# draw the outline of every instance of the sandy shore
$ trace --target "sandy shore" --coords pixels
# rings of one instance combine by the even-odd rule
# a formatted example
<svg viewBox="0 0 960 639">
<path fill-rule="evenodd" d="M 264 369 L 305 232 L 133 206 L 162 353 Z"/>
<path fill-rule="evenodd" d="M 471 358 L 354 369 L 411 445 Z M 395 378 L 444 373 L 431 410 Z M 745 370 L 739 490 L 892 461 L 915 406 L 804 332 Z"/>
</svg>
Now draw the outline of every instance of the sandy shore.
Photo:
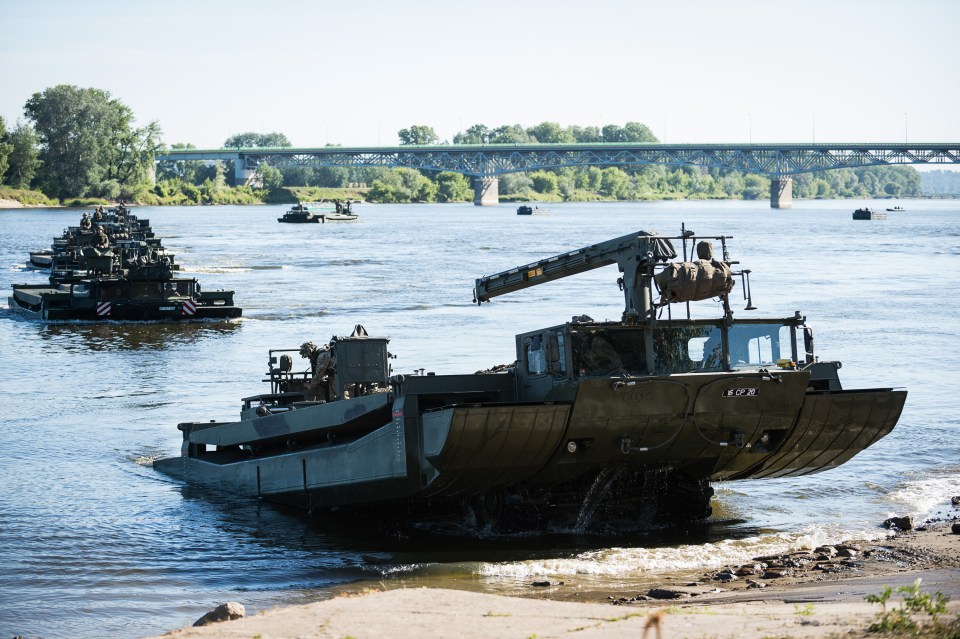
<svg viewBox="0 0 960 639">
<path fill-rule="evenodd" d="M 663 575 L 660 587 L 640 592 L 580 592 L 572 585 L 558 583 L 531 589 L 531 596 L 511 597 L 447 589 L 415 588 L 347 591 L 332 599 L 305 605 L 262 611 L 238 620 L 176 630 L 162 636 L 168 639 L 287 638 L 421 638 L 426 637 L 543 639 L 548 637 L 605 638 L 657 636 L 657 624 L 664 639 L 704 637 L 760 639 L 767 637 L 868 637 L 867 629 L 881 608 L 864 600 L 867 595 L 882 593 L 884 586 L 909 586 L 922 577 L 921 591 L 948 595 L 950 615 L 960 614 L 960 534 L 951 533 L 951 522 L 938 522 L 879 541 L 854 541 L 813 551 L 761 558 L 750 564 L 706 572 L 694 582 L 686 575 Z M 901 595 L 896 595 L 887 606 L 899 605 Z M 650 598 L 651 593 L 673 599 Z"/>
</svg>

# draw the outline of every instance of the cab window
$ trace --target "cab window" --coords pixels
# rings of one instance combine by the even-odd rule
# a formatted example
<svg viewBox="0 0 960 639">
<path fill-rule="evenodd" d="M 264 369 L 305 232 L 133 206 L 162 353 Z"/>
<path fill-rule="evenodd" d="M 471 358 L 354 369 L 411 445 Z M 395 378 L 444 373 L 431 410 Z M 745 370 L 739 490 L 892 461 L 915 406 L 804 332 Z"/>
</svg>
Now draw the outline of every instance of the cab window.
<svg viewBox="0 0 960 639">
<path fill-rule="evenodd" d="M 547 369 L 547 354 L 544 347 L 544 341 L 541 336 L 535 336 L 525 341 L 524 350 L 527 372 L 532 375 L 539 375 L 545 373 Z"/>
</svg>

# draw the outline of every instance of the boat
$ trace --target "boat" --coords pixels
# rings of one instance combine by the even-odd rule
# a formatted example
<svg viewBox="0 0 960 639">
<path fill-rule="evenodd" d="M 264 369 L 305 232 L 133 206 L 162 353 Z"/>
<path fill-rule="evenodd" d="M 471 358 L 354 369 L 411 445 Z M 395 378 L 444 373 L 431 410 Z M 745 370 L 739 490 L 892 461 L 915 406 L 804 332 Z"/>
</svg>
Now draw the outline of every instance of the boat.
<svg viewBox="0 0 960 639">
<path fill-rule="evenodd" d="M 332 204 L 335 208 L 334 212 L 325 214 L 325 221 L 356 221 L 360 216 L 352 212 L 352 203 L 349 199 L 342 203 L 339 199 L 335 199 Z"/>
<path fill-rule="evenodd" d="M 359 215 L 351 213 L 335 213 L 331 214 L 325 215 L 325 221 L 329 222 L 348 221 L 354 221 L 359 219 Z"/>
<path fill-rule="evenodd" d="M 520 205 L 517 210 L 517 215 L 538 215 L 545 214 L 549 213 L 549 209 L 541 208 L 538 206 Z"/>
<path fill-rule="evenodd" d="M 886 209 L 886 211 L 891 212 L 901 212 L 906 210 L 902 207 L 903 206 L 897 205 L 893 207 L 891 207 Z"/>
<path fill-rule="evenodd" d="M 47 284 L 14 284 L 8 300 L 9 308 L 27 313 L 43 320 L 191 321 L 209 319 L 226 319 L 240 317 L 242 310 L 233 304 L 233 291 L 203 291 L 195 278 L 175 277 L 172 261 L 144 243 L 131 241 L 126 245 L 104 250 L 88 246 L 79 251 L 79 268 L 62 271 L 53 270 Z"/>
<path fill-rule="evenodd" d="M 853 213 L 853 220 L 879 220 L 887 218 L 886 213 L 875 211 L 869 208 L 866 207 L 855 210 Z"/>
<path fill-rule="evenodd" d="M 472 374 L 392 374 L 388 338 L 371 336 L 361 325 L 321 347 L 304 342 L 299 353 L 314 363 L 304 371 L 295 371 L 296 348 L 270 350 L 267 355 L 267 391 L 243 398 L 237 421 L 184 421 L 177 426 L 183 437 L 180 455 L 154 461 L 155 470 L 187 482 L 303 509 L 315 515 L 402 526 L 441 520 L 492 531 L 573 531 L 636 530 L 665 523 L 686 525 L 711 515 L 712 481 L 798 477 L 835 468 L 891 432 L 900 417 L 907 392 L 889 388 L 844 389 L 838 375 L 841 364 L 815 353 L 813 335 L 801 313 L 765 318 L 735 318 L 730 297 L 739 277 L 749 311 L 754 309 L 747 269 L 735 273 L 726 236 L 703 237 L 685 229 L 675 237 L 640 231 L 476 279 L 473 295 L 478 306 L 500 296 L 609 265 L 618 265 L 625 306 L 620 321 L 596 321 L 586 316 L 516 335 L 516 361 Z M 691 303 L 716 299 L 704 307 L 723 309 L 705 320 L 691 317 Z"/>
<path fill-rule="evenodd" d="M 285 213 L 282 217 L 278 218 L 278 222 L 285 223 L 324 223 L 324 214 L 316 214 L 307 206 L 299 202 L 298 204 Z"/>
</svg>

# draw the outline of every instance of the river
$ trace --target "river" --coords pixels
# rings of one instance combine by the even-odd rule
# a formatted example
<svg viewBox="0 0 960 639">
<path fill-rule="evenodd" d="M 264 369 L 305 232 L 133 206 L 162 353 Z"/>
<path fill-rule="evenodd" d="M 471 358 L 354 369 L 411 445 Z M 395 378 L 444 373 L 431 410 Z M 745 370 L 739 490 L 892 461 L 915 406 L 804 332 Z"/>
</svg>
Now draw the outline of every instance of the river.
<svg viewBox="0 0 960 639">
<path fill-rule="evenodd" d="M 564 580 L 567 594 L 581 590 L 621 592 L 664 570 L 699 570 L 806 545 L 884 534 L 878 523 L 895 513 L 922 516 L 949 509 L 949 496 L 960 493 L 960 319 L 956 291 L 960 278 L 960 201 L 916 199 L 883 221 L 852 221 L 851 211 L 864 204 L 883 211 L 883 201 L 796 201 L 792 210 L 771 210 L 766 202 L 704 202 L 553 204 L 548 215 L 517 216 L 512 205 L 357 205 L 360 222 L 321 225 L 277 224 L 282 206 L 138 208 L 188 275 L 197 276 L 205 289 L 233 289 L 244 317 L 234 322 L 193 324 L 47 324 L 0 309 L 0 479 L 0 636 L 132 639 L 189 624 L 219 602 L 237 599 L 250 611 L 323 599 L 344 584 L 367 580 L 405 586 L 436 585 L 510 594 L 527 593 L 533 579 Z M 152 470 L 152 459 L 179 454 L 178 422 L 238 418 L 240 398 L 262 392 L 268 350 L 350 333 L 356 323 L 391 339 L 394 371 L 471 372 L 514 360 L 514 334 L 561 323 L 578 314 L 617 320 L 623 308 L 615 268 L 608 267 L 475 305 L 471 297 L 474 278 L 641 229 L 677 234 L 683 224 L 703 235 L 728 234 L 733 258 L 752 271 L 753 312 L 736 309 L 737 316 L 786 316 L 800 309 L 814 328 L 820 358 L 841 360 L 844 387 L 905 387 L 910 391 L 901 420 L 891 435 L 838 469 L 810 477 L 718 484 L 712 524 L 689 537 L 655 532 L 600 539 L 566 535 L 458 538 L 426 530 L 422 538 L 382 539 L 274 507 L 187 487 Z M 0 210 L 0 290 L 6 298 L 13 283 L 42 283 L 47 275 L 26 267 L 28 251 L 46 247 L 65 227 L 79 222 L 80 210 Z"/>
</svg>

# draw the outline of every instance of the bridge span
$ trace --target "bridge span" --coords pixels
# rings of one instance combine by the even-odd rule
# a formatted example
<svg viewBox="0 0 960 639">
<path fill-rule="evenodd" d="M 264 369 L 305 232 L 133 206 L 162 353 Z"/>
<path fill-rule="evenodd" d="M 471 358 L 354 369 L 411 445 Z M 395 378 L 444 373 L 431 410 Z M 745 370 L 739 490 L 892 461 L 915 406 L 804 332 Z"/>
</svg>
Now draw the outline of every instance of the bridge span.
<svg viewBox="0 0 960 639">
<path fill-rule="evenodd" d="M 906 164 L 960 164 L 960 143 L 902 143 L 721 144 L 643 144 L 597 143 L 581 144 L 451 145 L 376 147 L 268 148 L 245 148 L 205 150 L 185 149 L 162 151 L 156 154 L 156 161 L 225 160 L 235 161 L 235 180 L 237 184 L 247 183 L 255 177 L 257 169 L 262 162 L 274 167 L 405 167 L 423 170 L 457 172 L 473 178 L 475 205 L 495 205 L 499 203 L 498 177 L 505 174 L 563 167 L 661 165 L 730 169 L 767 176 L 771 180 L 770 199 L 772 208 L 789 208 L 792 204 L 792 176 L 807 172 L 844 168 Z"/>
</svg>

